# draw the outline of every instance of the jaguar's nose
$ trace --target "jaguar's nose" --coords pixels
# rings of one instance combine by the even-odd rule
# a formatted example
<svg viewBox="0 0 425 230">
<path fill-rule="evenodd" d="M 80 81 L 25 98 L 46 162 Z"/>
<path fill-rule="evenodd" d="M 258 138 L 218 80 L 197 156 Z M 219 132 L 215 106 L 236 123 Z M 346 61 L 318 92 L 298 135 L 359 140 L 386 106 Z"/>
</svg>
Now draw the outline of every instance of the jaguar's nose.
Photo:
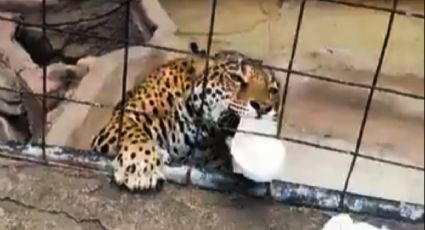
<svg viewBox="0 0 425 230">
<path fill-rule="evenodd" d="M 264 108 L 264 113 L 268 113 L 272 110 L 273 106 L 271 105 L 266 105 Z"/>
<path fill-rule="evenodd" d="M 261 107 L 259 103 L 255 101 L 250 101 L 251 108 L 252 106 L 256 111 L 260 110 L 260 106 Z"/>
</svg>

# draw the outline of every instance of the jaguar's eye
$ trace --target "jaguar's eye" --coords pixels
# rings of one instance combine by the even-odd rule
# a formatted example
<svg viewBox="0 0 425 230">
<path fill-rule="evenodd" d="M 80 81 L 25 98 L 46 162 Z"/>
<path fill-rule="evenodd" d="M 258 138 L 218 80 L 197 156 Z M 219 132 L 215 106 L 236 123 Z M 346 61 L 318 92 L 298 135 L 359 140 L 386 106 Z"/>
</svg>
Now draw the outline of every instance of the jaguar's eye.
<svg viewBox="0 0 425 230">
<path fill-rule="evenodd" d="M 237 74 L 230 74 L 231 79 L 240 83 L 243 84 L 245 83 L 243 78 L 241 78 L 243 77 Z"/>
<path fill-rule="evenodd" d="M 270 88 L 269 91 L 270 94 L 274 95 L 278 93 L 279 92 L 277 88 Z"/>
</svg>

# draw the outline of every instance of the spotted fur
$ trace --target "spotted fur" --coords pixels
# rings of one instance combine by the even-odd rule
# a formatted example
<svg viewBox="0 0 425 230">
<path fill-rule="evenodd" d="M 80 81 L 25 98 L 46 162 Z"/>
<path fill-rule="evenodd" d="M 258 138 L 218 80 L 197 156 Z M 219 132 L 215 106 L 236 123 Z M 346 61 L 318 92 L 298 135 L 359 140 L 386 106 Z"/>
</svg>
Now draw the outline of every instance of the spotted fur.
<svg viewBox="0 0 425 230">
<path fill-rule="evenodd" d="M 246 56 L 234 51 L 220 51 L 209 62 L 208 72 L 204 69 L 206 58 L 204 52 L 191 48 L 197 55 L 173 60 L 159 67 L 135 88 L 127 93 L 120 142 L 118 143 L 118 132 L 120 121 L 120 106 L 116 106 L 110 120 L 93 139 L 91 145 L 93 150 L 107 154 L 113 155 L 114 177 L 115 182 L 126 187 L 131 190 L 144 190 L 157 187 L 160 182 L 164 180 L 163 168 L 164 164 L 175 162 L 186 162 L 196 149 L 208 148 L 215 136 L 215 125 L 222 114 L 229 109 L 230 104 L 235 103 L 241 104 L 249 98 L 243 93 L 250 88 L 250 80 L 255 66 L 244 63 Z M 196 135 L 199 128 L 201 130 L 200 135 Z"/>
</svg>

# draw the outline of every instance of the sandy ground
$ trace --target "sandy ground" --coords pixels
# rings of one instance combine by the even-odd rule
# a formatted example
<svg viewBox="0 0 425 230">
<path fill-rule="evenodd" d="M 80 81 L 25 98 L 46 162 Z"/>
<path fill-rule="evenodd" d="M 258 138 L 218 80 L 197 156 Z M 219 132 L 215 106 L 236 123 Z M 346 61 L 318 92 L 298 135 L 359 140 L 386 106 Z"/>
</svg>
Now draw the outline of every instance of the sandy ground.
<svg viewBox="0 0 425 230">
<path fill-rule="evenodd" d="M 317 210 L 289 207 L 269 201 L 252 199 L 233 194 L 225 194 L 188 187 L 183 187 L 167 184 L 160 193 L 140 194 L 124 192 L 108 182 L 105 177 L 85 172 L 85 173 L 17 162 L 0 160 L 0 229 L 5 230 L 73 229 L 141 229 L 145 230 L 156 229 L 269 229 L 296 230 L 320 230 L 329 217 L 324 213 Z M 393 230 L 419 230 L 424 228 L 423 224 L 417 225 L 399 223 L 367 218 L 366 220 L 372 224 L 385 224 Z"/>
</svg>

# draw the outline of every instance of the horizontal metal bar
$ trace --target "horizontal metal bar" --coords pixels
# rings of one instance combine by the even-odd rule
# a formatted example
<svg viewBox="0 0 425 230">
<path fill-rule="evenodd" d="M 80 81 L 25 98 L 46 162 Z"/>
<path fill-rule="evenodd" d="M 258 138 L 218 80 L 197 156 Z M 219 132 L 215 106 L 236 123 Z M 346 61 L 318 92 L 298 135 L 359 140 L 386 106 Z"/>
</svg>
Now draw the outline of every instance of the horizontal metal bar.
<svg viewBox="0 0 425 230">
<path fill-rule="evenodd" d="M 342 80 L 326 76 L 319 75 L 305 72 L 294 69 L 293 68 L 290 72 L 293 74 L 298 75 L 304 77 L 315 79 L 321 81 L 343 85 L 351 87 L 354 87 L 366 89 L 371 89 L 372 87 L 370 85 L 359 83 L 347 81 Z M 377 86 L 375 88 L 376 91 L 386 92 L 385 93 L 393 94 L 405 97 L 413 98 L 414 99 L 425 100 L 425 96 L 423 95 L 409 93 L 389 88 Z M 267 65 L 262 65 L 262 67 L 268 69 L 287 73 L 290 70 L 283 68 Z"/>
<path fill-rule="evenodd" d="M 424 223 L 424 206 L 419 204 L 410 203 L 380 198 L 347 192 L 346 192 L 343 203 L 344 209 L 349 212 L 361 214 L 366 214 L 382 218 L 419 223 Z M 293 183 L 277 181 L 273 181 L 271 185 L 271 196 L 276 200 L 289 204 L 297 206 L 305 206 L 327 210 L 333 211 L 337 211 L 340 203 L 341 195 L 340 191 L 312 186 L 302 185 Z"/>
<path fill-rule="evenodd" d="M 423 14 L 415 13 L 411 13 L 406 11 L 400 10 L 395 10 L 391 8 L 380 7 L 378 6 L 369 5 L 362 3 L 353 2 L 337 0 L 319 0 L 319 1 L 331 3 L 335 4 L 339 4 L 348 6 L 352 7 L 368 9 L 379 11 L 386 12 L 390 13 L 393 12 L 396 14 L 401 15 L 423 19 L 425 18 L 425 17 Z"/>
<path fill-rule="evenodd" d="M 350 155 L 354 155 L 354 152 L 352 151 L 319 144 L 303 140 L 290 137 L 277 137 L 274 135 L 266 134 L 258 132 L 240 130 L 223 127 L 218 127 L 218 128 L 229 131 L 251 134 L 261 136 L 278 139 L 298 144 L 300 144 L 316 148 L 334 152 L 337 153 Z M 407 168 L 420 171 L 425 171 L 424 167 L 420 167 L 415 165 L 409 164 L 388 160 L 383 158 L 375 157 L 361 153 L 359 153 L 358 157 L 374 161 L 388 164 L 400 167 Z M 101 108 L 114 108 L 116 105 L 108 105 L 97 103 L 90 102 L 86 101 L 81 101 L 73 99 L 61 97 L 46 95 L 46 98 L 53 99 L 61 99 L 78 104 L 84 105 Z M 42 96 L 42 94 L 37 94 L 29 92 L 23 91 L 18 91 L 14 89 L 7 89 L 9 88 L 0 87 L 0 90 L 2 90 L 19 93 L 32 94 L 36 96 Z M 143 114 L 143 112 L 132 110 L 127 109 L 124 111 L 128 112 L 139 113 Z"/>
<path fill-rule="evenodd" d="M 266 65 L 262 65 L 263 68 L 269 69 L 277 71 L 286 73 L 290 73 L 304 77 L 312 78 L 317 80 L 344 85 L 352 87 L 362 88 L 367 89 L 371 89 L 371 86 L 366 84 L 345 81 L 325 76 L 308 73 L 294 69 L 290 70 L 283 68 L 274 66 Z M 119 43 L 124 45 L 127 41 L 126 39 L 118 39 L 96 35 L 85 32 L 72 31 L 63 29 L 46 26 L 46 30 L 61 33 L 82 37 L 96 39 L 115 43 Z M 409 93 L 389 88 L 377 86 L 375 90 L 388 93 L 420 100 L 425 100 L 425 96 L 423 95 Z M 143 44 L 132 44 L 131 42 L 128 44 L 150 48 L 160 50 L 168 52 L 172 52 L 180 54 L 193 55 L 193 53 L 187 50 L 183 50 L 169 47 L 160 46 L 152 44 L 147 43 Z M 10 21 L 28 27 L 35 27 L 39 28 L 43 27 L 42 25 L 29 23 L 14 19 L 2 16 L 0 16 L 0 20 Z M 258 61 L 254 59 L 251 61 L 258 63 Z"/>
</svg>

